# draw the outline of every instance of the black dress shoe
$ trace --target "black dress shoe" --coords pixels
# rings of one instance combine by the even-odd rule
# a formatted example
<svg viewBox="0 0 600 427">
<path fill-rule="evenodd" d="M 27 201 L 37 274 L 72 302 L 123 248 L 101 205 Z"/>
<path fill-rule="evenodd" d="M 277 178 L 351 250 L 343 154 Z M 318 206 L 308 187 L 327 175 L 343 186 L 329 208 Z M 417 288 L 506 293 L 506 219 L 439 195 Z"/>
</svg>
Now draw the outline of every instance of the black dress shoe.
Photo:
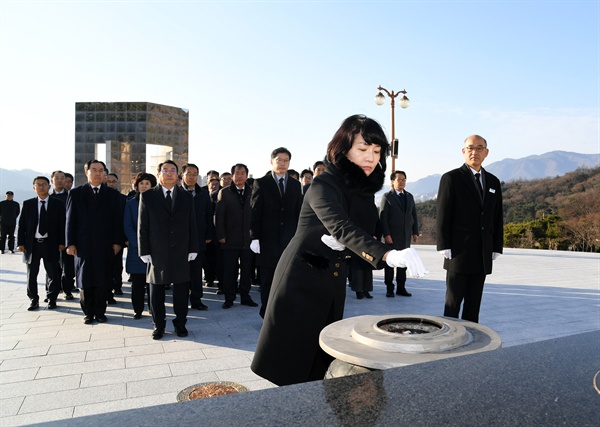
<svg viewBox="0 0 600 427">
<path fill-rule="evenodd" d="M 218 289 L 216 293 L 218 295 L 223 295 L 223 291 L 219 289 Z"/>
<path fill-rule="evenodd" d="M 400 290 L 395 293 L 400 296 L 409 297 L 413 295 L 405 290 Z"/>
<path fill-rule="evenodd" d="M 104 315 L 98 315 L 97 314 L 96 319 L 99 323 L 103 323 L 107 322 L 107 317 Z"/>
<path fill-rule="evenodd" d="M 79 289 L 78 288 L 74 288 L 72 291 L 72 293 L 79 293 Z"/>
<path fill-rule="evenodd" d="M 192 305 L 191 308 L 204 311 L 209 309 L 208 308 L 205 304 L 204 305 L 201 301 L 200 303 Z"/>
<path fill-rule="evenodd" d="M 115 289 L 114 292 L 115 295 L 122 295 L 124 294 L 122 290 L 120 289 Z"/>
<path fill-rule="evenodd" d="M 111 297 L 107 300 L 107 304 L 113 305 L 117 304 L 117 301 L 113 298 L 115 297 Z"/>
<path fill-rule="evenodd" d="M 366 292 L 365 290 L 364 295 L 367 299 L 371 299 L 374 297 L 367 291 Z"/>
<path fill-rule="evenodd" d="M 178 337 L 187 337 L 188 335 L 188 330 L 183 326 L 176 326 L 175 328 L 175 332 Z"/>
<path fill-rule="evenodd" d="M 46 303 L 50 300 L 47 298 L 45 298 L 44 301 Z"/>
<path fill-rule="evenodd" d="M 134 315 L 134 319 L 137 320 L 141 319 L 142 318 L 142 314 L 140 313 L 135 313 Z"/>
<path fill-rule="evenodd" d="M 356 292 L 356 295 L 357 299 L 363 299 L 364 297 L 364 296 L 363 292 Z"/>
<path fill-rule="evenodd" d="M 206 282 L 206 287 L 214 287 L 214 282 Z"/>
<path fill-rule="evenodd" d="M 29 311 L 33 311 L 38 309 L 39 307 L 39 303 L 36 301 L 32 301 L 27 309 Z"/>
<path fill-rule="evenodd" d="M 162 328 L 157 328 L 153 331 L 152 336 L 152 337 L 154 340 L 158 340 L 162 338 L 164 334 L 164 329 Z"/>
<path fill-rule="evenodd" d="M 393 291 L 387 291 L 386 293 L 386 297 L 393 298 L 395 297 L 395 295 Z"/>
<path fill-rule="evenodd" d="M 233 306 L 233 302 L 231 301 L 225 301 L 222 306 L 223 309 L 228 309 L 232 307 Z"/>
<path fill-rule="evenodd" d="M 95 321 L 94 320 L 93 316 L 85 316 L 84 319 L 84 324 L 91 324 Z"/>
<path fill-rule="evenodd" d="M 66 294 L 68 295 L 65 295 L 64 299 L 67 300 L 73 300 L 74 298 L 75 297 L 71 294 Z"/>
<path fill-rule="evenodd" d="M 48 309 L 56 309 L 57 307 L 57 305 L 55 301 L 50 300 L 48 303 L 47 308 Z"/>
<path fill-rule="evenodd" d="M 244 305 L 252 307 L 257 307 L 258 305 L 258 304 L 254 302 L 251 298 L 246 298 L 248 299 L 244 299 L 241 301 L 241 305 Z"/>
</svg>

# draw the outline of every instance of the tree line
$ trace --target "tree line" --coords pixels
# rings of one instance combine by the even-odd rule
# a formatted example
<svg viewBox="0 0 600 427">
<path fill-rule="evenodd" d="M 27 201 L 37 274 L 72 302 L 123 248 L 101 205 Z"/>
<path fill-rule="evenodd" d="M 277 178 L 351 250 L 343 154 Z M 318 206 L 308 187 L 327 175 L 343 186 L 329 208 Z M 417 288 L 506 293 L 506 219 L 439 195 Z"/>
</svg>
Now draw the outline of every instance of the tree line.
<svg viewBox="0 0 600 427">
<path fill-rule="evenodd" d="M 600 167 L 594 168 L 581 168 L 561 176 L 525 181 L 502 182 L 504 218 L 504 247 L 516 248 L 566 250 L 592 252 L 600 252 Z M 435 222 L 436 218 L 436 200 L 416 204 L 421 230 L 420 244 L 435 244 L 436 240 Z"/>
</svg>

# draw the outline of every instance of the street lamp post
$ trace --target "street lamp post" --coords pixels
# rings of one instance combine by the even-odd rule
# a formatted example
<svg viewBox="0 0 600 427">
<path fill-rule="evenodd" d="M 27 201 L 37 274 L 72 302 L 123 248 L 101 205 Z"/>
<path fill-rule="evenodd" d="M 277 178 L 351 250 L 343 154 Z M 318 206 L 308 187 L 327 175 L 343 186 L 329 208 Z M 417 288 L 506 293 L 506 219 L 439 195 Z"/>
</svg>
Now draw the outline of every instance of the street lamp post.
<svg viewBox="0 0 600 427">
<path fill-rule="evenodd" d="M 410 104 L 410 100 L 406 96 L 406 90 L 400 91 L 399 92 L 389 91 L 381 86 L 376 89 L 380 92 L 375 97 L 375 103 L 380 106 L 385 103 L 385 96 L 382 92 L 383 90 L 391 100 L 391 157 L 392 161 L 391 166 L 391 171 L 395 171 L 395 160 L 398 155 L 398 141 L 395 137 L 395 98 L 401 94 L 403 95 L 400 99 L 399 104 L 403 109 L 408 108 Z"/>
</svg>

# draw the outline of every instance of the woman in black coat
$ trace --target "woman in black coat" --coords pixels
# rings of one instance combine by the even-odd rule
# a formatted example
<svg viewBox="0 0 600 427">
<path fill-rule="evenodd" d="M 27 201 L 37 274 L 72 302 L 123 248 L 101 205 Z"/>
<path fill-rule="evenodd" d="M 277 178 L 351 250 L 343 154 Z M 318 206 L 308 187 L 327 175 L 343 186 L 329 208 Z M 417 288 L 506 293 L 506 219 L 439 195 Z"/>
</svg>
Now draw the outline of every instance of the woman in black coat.
<svg viewBox="0 0 600 427">
<path fill-rule="evenodd" d="M 377 221 L 377 215 L 364 217 L 369 223 L 360 224 L 348 214 L 352 211 L 359 211 L 357 203 L 364 204 L 365 210 L 375 209 L 373 195 L 382 187 L 385 176 L 386 156 L 389 146 L 385 135 L 378 123 L 362 115 L 348 117 L 328 145 L 326 159 L 326 172 L 315 178 L 304 198 L 296 234 L 283 253 L 276 269 L 265 316 L 251 368 L 255 373 L 278 385 L 284 385 L 322 379 L 332 358 L 319 348 L 319 335 L 322 329 L 329 324 L 342 319 L 345 299 L 348 261 L 352 254 L 367 262 L 374 268 L 382 268 L 385 259 L 397 266 L 399 257 L 390 255 L 391 248 L 373 238 L 370 221 Z"/>
</svg>

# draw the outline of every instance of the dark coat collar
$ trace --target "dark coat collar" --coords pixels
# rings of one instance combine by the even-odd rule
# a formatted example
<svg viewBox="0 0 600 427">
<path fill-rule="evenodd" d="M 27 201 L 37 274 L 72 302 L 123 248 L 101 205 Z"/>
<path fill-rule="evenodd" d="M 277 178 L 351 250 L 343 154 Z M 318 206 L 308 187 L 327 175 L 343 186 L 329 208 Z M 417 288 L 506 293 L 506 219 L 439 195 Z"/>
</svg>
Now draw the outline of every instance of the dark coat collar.
<svg viewBox="0 0 600 427">
<path fill-rule="evenodd" d="M 345 156 L 340 158 L 337 165 L 332 164 L 325 160 L 326 167 L 326 171 L 344 183 L 346 188 L 350 190 L 350 192 L 362 195 L 373 195 L 382 188 L 386 174 L 378 164 L 368 177 L 359 166 L 349 160 Z"/>
</svg>

